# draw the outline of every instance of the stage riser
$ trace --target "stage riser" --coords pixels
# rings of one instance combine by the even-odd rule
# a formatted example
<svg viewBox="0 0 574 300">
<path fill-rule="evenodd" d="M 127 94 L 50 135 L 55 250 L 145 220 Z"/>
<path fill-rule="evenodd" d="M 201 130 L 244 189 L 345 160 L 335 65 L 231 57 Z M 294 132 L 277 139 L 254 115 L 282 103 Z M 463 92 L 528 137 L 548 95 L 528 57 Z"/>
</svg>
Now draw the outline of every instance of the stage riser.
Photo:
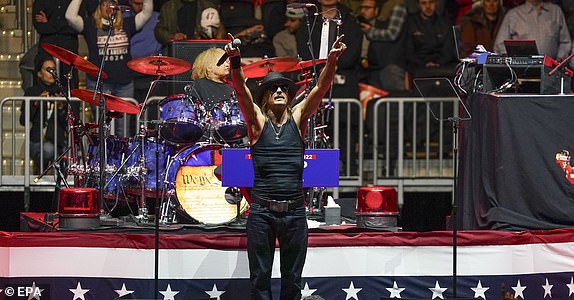
<svg viewBox="0 0 574 300">
<path fill-rule="evenodd" d="M 392 298 L 411 299 L 432 299 L 434 289 L 436 299 L 452 299 L 452 234 L 444 231 L 421 234 L 409 232 L 349 232 L 344 229 L 332 229 L 309 233 L 309 245 L 302 281 L 302 292 L 307 295 L 312 294 L 331 300 L 350 298 L 367 300 Z M 122 292 L 131 292 L 132 299 L 154 299 L 154 229 L 131 230 L 121 233 L 84 231 L 78 232 L 0 234 L 0 244 L 9 255 L 0 256 L 0 289 L 34 287 L 44 290 L 49 299 L 68 299 L 85 293 L 85 299 L 115 299 Z M 517 233 L 496 231 L 461 231 L 459 235 L 458 256 L 457 298 L 476 298 L 500 300 L 505 293 L 520 299 L 546 299 L 546 293 L 551 293 L 549 299 L 568 299 L 574 274 L 574 263 L 570 255 L 574 242 L 574 228 Z M 249 275 L 245 233 L 216 233 L 205 231 L 194 233 L 184 230 L 171 230 L 160 232 L 159 271 L 158 290 L 164 294 L 178 295 L 174 299 L 203 299 L 207 295 L 220 292 L 221 299 L 249 299 Z M 279 253 L 276 249 L 272 272 L 272 292 L 277 298 L 280 286 Z"/>
</svg>

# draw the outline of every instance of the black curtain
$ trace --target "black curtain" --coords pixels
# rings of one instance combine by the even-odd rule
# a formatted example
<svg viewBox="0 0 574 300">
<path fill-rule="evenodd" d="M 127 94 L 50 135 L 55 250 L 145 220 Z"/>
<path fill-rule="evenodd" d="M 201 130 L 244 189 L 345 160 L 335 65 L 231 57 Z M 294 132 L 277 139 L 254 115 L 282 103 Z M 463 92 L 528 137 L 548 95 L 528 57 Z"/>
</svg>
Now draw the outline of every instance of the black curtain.
<svg viewBox="0 0 574 300">
<path fill-rule="evenodd" d="M 510 230 L 547 229 L 574 226 L 574 184 L 567 179 L 564 171 L 556 161 L 556 154 L 564 149 L 574 154 L 574 134 L 572 130 L 574 115 L 574 96 L 524 95 L 526 96 L 474 94 L 468 97 L 465 101 L 472 115 L 472 120 L 464 122 L 461 128 L 459 178 L 458 185 L 459 223 L 463 229 L 495 229 Z"/>
</svg>

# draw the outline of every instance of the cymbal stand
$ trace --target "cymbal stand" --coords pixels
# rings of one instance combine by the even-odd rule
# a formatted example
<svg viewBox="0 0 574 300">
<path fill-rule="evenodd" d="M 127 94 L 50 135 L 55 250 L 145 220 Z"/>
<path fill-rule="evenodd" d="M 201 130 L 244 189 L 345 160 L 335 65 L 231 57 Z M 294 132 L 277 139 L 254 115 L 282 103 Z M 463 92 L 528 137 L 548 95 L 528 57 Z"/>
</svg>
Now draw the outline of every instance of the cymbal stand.
<svg viewBox="0 0 574 300">
<path fill-rule="evenodd" d="M 327 128 L 325 115 L 324 113 L 328 107 L 333 107 L 329 104 L 321 107 L 308 119 L 307 126 L 307 135 L 305 138 L 306 148 L 313 149 L 323 149 L 330 148 L 329 138 L 323 129 Z M 320 188 L 314 187 L 305 189 L 307 204 L 308 216 L 322 216 L 322 201 L 327 192 L 325 188 Z M 303 94 L 298 96 L 307 97 L 317 81 L 317 75 L 316 71 L 310 72 L 310 71 L 301 70 L 302 80 L 312 79 L 307 85 Z M 314 70 L 316 70 L 316 64 L 313 59 Z"/>
<path fill-rule="evenodd" d="M 149 88 L 143 103 L 142 102 L 142 106 L 137 118 L 138 122 L 141 122 L 142 118 L 146 109 L 147 109 L 147 102 L 152 92 L 157 84 L 157 82 L 161 80 L 161 78 L 165 75 L 159 74 L 156 80 L 151 81 L 151 83 L 150 88 Z"/>
<path fill-rule="evenodd" d="M 135 218 L 143 222 L 148 222 L 148 209 L 145 200 L 146 199 L 145 194 L 145 175 L 147 174 L 146 161 L 145 147 L 146 137 L 146 132 L 145 125 L 142 124 L 140 128 L 140 134 L 139 136 L 140 142 L 139 146 L 141 150 L 141 153 L 139 161 L 140 165 L 138 176 L 139 181 L 140 185 L 140 202 L 138 210 L 138 216 Z M 156 165 L 157 163 L 157 149 L 158 145 L 156 142 Z"/>
<path fill-rule="evenodd" d="M 177 223 L 176 204 L 173 200 L 175 196 L 175 189 L 174 182 L 170 182 L 168 179 L 168 170 L 171 168 L 171 164 L 175 162 L 175 157 L 168 157 L 167 161 L 166 170 L 161 188 L 162 195 L 161 200 L 161 224 L 173 224 Z"/>
<path fill-rule="evenodd" d="M 95 87 L 92 102 L 95 102 L 97 95 L 100 95 L 99 99 L 100 119 L 98 123 L 99 125 L 99 152 L 100 156 L 99 179 L 99 193 L 98 195 L 100 207 L 103 213 L 110 213 L 103 210 L 105 204 L 104 199 L 104 195 L 105 191 L 104 187 L 106 182 L 106 177 L 105 166 L 107 166 L 106 147 L 106 141 L 110 127 L 105 123 L 106 117 L 106 100 L 104 96 L 103 89 L 102 74 L 108 54 L 109 42 L 113 33 L 116 14 L 112 12 L 110 19 L 111 26 L 109 28 L 103 50 L 103 56 L 100 63 Z"/>
</svg>

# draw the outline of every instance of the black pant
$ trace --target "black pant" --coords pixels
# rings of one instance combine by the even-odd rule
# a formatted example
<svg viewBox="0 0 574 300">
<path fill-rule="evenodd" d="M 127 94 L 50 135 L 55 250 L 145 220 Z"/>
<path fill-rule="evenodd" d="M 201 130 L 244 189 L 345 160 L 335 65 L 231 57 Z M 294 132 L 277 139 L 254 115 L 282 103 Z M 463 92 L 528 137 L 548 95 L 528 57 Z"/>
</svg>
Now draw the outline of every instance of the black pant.
<svg viewBox="0 0 574 300">
<path fill-rule="evenodd" d="M 247 233 L 248 241 L 247 246 L 250 272 L 251 290 L 251 299 L 272 299 L 271 286 L 271 278 L 276 238 L 279 242 L 280 254 L 281 288 L 280 300 L 297 300 L 301 298 L 301 278 L 306 256 L 308 230 L 304 205 L 291 211 L 280 213 L 269 211 L 270 210 L 255 203 L 251 203 L 247 224 Z"/>
</svg>

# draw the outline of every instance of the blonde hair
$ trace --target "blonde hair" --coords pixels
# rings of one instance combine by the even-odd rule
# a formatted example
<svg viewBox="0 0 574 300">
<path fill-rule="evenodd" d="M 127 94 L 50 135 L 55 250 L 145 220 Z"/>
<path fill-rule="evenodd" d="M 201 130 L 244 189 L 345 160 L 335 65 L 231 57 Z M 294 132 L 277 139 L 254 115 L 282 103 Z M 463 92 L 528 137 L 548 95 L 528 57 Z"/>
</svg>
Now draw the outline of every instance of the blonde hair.
<svg viewBox="0 0 574 300">
<path fill-rule="evenodd" d="M 104 3 L 109 2 L 104 0 L 99 3 L 98 7 L 94 12 L 92 16 L 93 16 L 95 23 L 97 28 L 102 28 L 103 26 L 101 10 L 100 6 Z M 113 26 L 115 30 L 119 30 L 122 29 L 123 23 L 123 19 L 122 14 L 120 9 L 119 8 L 116 12 L 114 20 L 114 24 Z"/>
<path fill-rule="evenodd" d="M 193 64 L 192 71 L 192 79 L 208 78 L 209 69 L 216 65 L 216 64 L 219 59 L 225 52 L 223 49 L 217 48 L 209 48 L 198 55 L 195 60 Z"/>
</svg>

